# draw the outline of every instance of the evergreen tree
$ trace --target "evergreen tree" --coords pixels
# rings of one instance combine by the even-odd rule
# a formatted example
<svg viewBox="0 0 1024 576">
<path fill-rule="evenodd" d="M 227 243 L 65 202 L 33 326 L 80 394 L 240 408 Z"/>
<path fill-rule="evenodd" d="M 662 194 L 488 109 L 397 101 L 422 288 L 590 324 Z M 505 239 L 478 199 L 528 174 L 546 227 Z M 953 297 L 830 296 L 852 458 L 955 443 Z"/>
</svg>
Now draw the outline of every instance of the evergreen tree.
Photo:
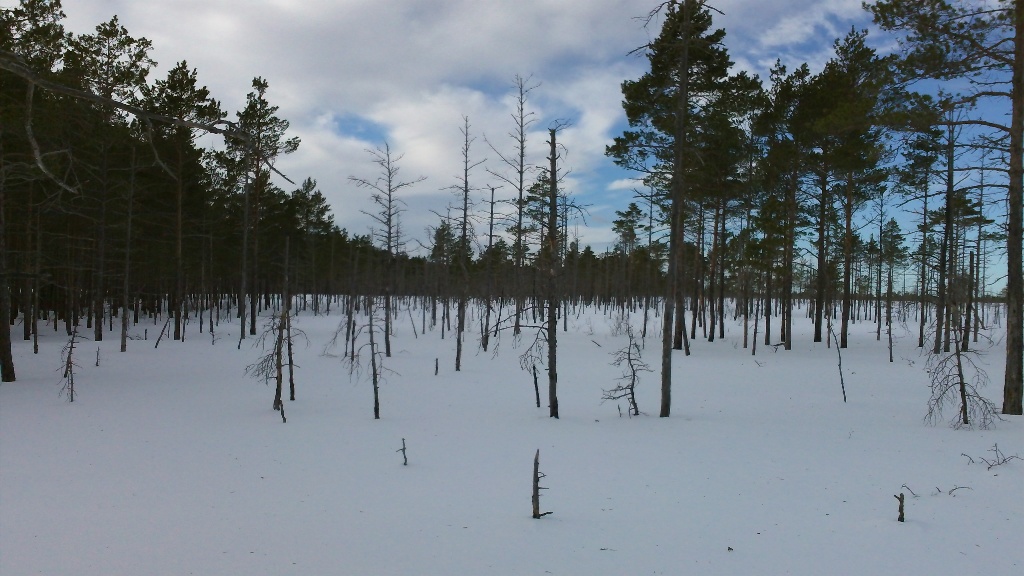
<svg viewBox="0 0 1024 576">
<path fill-rule="evenodd" d="M 271 173 L 274 163 L 279 156 L 292 153 L 298 149 L 300 141 L 298 137 L 285 138 L 285 134 L 290 126 L 288 121 L 277 116 L 278 106 L 271 105 L 266 96 L 270 84 L 265 79 L 257 77 L 252 80 L 253 91 L 248 94 L 245 108 L 236 114 L 240 130 L 248 135 L 248 141 L 227 140 L 227 148 L 232 168 L 240 172 L 245 202 L 243 209 L 242 287 L 240 293 L 240 302 L 244 302 L 246 294 L 245 283 L 250 285 L 249 312 L 249 335 L 255 335 L 261 248 L 261 226 L 264 197 L 271 194 Z M 245 335 L 245 315 L 240 305 L 242 325 L 241 338 Z"/>
<path fill-rule="evenodd" d="M 731 64 L 722 42 L 726 32 L 712 29 L 711 9 L 705 0 L 669 0 L 649 15 L 649 22 L 660 14 L 664 21 L 656 40 L 641 48 L 647 57 L 651 69 L 636 81 L 625 81 L 622 85 L 623 105 L 630 127 L 605 151 L 618 165 L 650 175 L 661 174 L 669 183 L 668 199 L 670 208 L 668 254 L 668 277 L 664 300 L 660 416 L 668 417 L 671 410 L 671 350 L 678 284 L 678 261 L 682 232 L 683 206 L 691 190 L 686 175 L 699 160 L 694 153 L 694 117 L 702 102 L 721 92 Z"/>
<path fill-rule="evenodd" d="M 181 340 L 183 301 L 186 291 L 185 278 L 186 274 L 185 261 L 186 254 L 201 255 L 202 249 L 185 250 L 185 237 L 200 238 L 198 230 L 187 233 L 186 227 L 203 223 L 207 204 L 204 167 L 201 163 L 202 151 L 196 146 L 194 129 L 178 125 L 159 125 L 154 128 L 158 145 L 157 150 L 161 155 L 160 163 L 171 182 L 173 193 L 168 196 L 174 197 L 174 245 L 175 279 L 169 305 L 174 317 L 174 340 Z M 169 71 L 166 79 L 156 81 L 152 89 L 148 90 L 145 105 L 149 110 L 167 116 L 199 123 L 213 123 L 224 117 L 218 102 L 212 99 L 207 88 L 198 86 L 197 71 L 189 68 L 187 62 L 182 61 Z"/>
</svg>

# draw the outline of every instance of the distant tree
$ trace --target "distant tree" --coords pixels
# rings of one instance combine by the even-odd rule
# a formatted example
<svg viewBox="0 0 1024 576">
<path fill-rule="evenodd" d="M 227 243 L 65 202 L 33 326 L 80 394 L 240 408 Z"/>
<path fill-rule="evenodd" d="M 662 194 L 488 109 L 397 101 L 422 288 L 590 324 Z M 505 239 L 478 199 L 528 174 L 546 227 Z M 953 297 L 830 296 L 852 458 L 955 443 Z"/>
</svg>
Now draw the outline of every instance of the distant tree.
<svg viewBox="0 0 1024 576">
<path fill-rule="evenodd" d="M 306 292 L 310 293 L 312 297 L 314 314 L 319 314 L 319 295 L 325 292 L 330 295 L 329 287 L 322 286 L 322 282 L 330 283 L 331 271 L 324 273 L 320 270 L 323 258 L 319 257 L 321 251 L 329 251 L 330 240 L 336 231 L 329 204 L 325 196 L 318 188 L 317 181 L 311 178 L 306 178 L 288 199 L 288 210 L 292 219 L 289 229 L 297 233 L 303 240 L 307 251 L 305 267 L 306 275 L 304 284 Z"/>
<path fill-rule="evenodd" d="M 616 218 L 612 223 L 612 230 L 616 235 L 617 239 L 616 244 L 616 249 L 628 256 L 637 246 L 639 236 L 638 232 L 644 231 L 645 225 L 640 223 L 644 220 L 644 215 L 640 208 L 635 202 L 631 202 L 625 211 L 615 211 Z"/>
</svg>

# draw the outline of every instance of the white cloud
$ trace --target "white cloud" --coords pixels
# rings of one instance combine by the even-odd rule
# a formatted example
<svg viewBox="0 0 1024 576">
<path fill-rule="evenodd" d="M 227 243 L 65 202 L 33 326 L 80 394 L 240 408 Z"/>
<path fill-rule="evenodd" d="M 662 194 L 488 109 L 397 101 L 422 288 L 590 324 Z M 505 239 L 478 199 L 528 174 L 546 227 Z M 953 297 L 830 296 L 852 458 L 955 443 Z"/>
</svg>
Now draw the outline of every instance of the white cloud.
<svg viewBox="0 0 1024 576">
<path fill-rule="evenodd" d="M 624 178 L 622 179 L 614 180 L 608 184 L 606 189 L 609 191 L 631 190 L 642 185 L 641 180 L 636 178 Z"/>
</svg>

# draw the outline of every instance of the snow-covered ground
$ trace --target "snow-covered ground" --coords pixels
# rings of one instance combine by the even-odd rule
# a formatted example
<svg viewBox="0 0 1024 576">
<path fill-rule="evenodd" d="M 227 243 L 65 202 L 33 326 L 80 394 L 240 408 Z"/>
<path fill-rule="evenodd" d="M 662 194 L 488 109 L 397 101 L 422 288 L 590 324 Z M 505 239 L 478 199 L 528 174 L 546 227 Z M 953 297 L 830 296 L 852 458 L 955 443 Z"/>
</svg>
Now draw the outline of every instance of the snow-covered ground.
<svg viewBox="0 0 1024 576">
<path fill-rule="evenodd" d="M 924 358 L 915 347 L 917 327 L 898 327 L 895 363 L 869 322 L 856 324 L 842 358 L 848 402 L 843 403 L 835 348 L 811 344 L 809 323 L 801 319 L 792 352 L 760 346 L 755 357 L 741 347 L 742 327 L 730 322 L 725 340 L 693 342 L 692 356 L 674 356 L 673 416 L 658 419 L 659 374 L 645 374 L 637 389 L 640 417 L 627 418 L 625 402 L 601 402 L 602 391 L 616 385 L 611 353 L 625 345 L 625 337 L 611 335 L 614 320 L 593 310 L 572 317 L 559 337 L 559 421 L 547 417 L 544 371 L 541 375 L 542 408 L 535 407 L 532 377 L 518 367 L 524 345 L 503 334 L 496 352 L 481 353 L 472 332 L 460 372 L 453 372 L 455 341 L 436 330 L 414 336 L 405 311 L 400 314 L 381 394 L 381 420 L 373 420 L 369 369 L 352 378 L 340 359 L 321 352 L 342 317 L 301 315 L 295 322 L 310 338 L 297 346 L 297 401 L 285 401 L 287 424 L 271 409 L 273 389 L 243 373 L 260 353 L 248 340 L 236 350 L 237 325 L 220 324 L 216 343 L 190 323 L 183 343 L 165 339 L 153 349 L 157 325 L 137 325 L 128 353 L 119 353 L 117 337 L 80 343 L 74 404 L 60 395 L 62 331 L 45 330 L 38 356 L 20 339 L 14 345 L 18 382 L 0 385 L 0 575 L 343 575 L 596 574 L 1012 575 L 1024 568 L 1024 460 L 987 469 L 995 444 L 1005 455 L 1024 455 L 1024 420 L 1012 416 L 989 431 L 961 431 L 923 424 L 929 390 Z M 983 392 L 1000 404 L 1004 349 L 1000 330 L 983 360 L 993 380 Z M 552 515 L 531 519 L 532 456 L 539 449 L 545 490 L 541 506 Z M 654 319 L 643 359 L 657 370 L 660 360 Z M 898 523 L 895 494 L 906 493 L 906 522 Z M 401 439 L 407 443 L 408 466 L 402 466 Z"/>
</svg>

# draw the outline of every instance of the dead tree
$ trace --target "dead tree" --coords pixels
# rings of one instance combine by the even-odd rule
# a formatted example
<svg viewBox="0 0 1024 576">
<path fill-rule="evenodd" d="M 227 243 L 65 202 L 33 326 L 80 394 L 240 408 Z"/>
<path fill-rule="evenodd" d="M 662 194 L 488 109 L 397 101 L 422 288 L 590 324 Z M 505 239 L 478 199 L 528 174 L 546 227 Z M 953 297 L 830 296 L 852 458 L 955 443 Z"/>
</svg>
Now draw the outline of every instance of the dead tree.
<svg viewBox="0 0 1024 576">
<path fill-rule="evenodd" d="M 407 450 L 405 438 L 402 438 L 402 448 L 395 451 L 401 453 L 403 457 L 403 466 L 407 466 L 408 464 L 407 454 Z"/>
<path fill-rule="evenodd" d="M 461 130 L 463 138 L 463 144 L 461 149 L 462 165 L 462 173 L 459 177 L 457 185 L 452 187 L 459 195 L 461 205 L 458 228 L 459 236 L 456 252 L 456 257 L 462 277 L 462 284 L 459 294 L 457 306 L 456 350 L 455 371 L 460 371 L 462 356 L 465 326 L 466 309 L 468 300 L 469 273 L 467 265 L 471 256 L 470 247 L 471 226 L 470 215 L 470 193 L 473 189 L 470 184 L 470 174 L 472 169 L 482 164 L 485 160 L 471 161 L 471 146 L 475 138 L 470 136 L 470 124 L 467 116 L 463 116 L 463 126 Z"/>
<path fill-rule="evenodd" d="M 925 419 L 929 424 L 934 424 L 941 420 L 944 408 L 951 405 L 958 407 L 956 417 L 949 422 L 954 429 L 969 428 L 989 429 L 1000 417 L 995 404 L 980 393 L 980 388 L 989 382 L 987 374 L 975 360 L 979 354 L 977 351 L 962 351 L 961 346 L 962 333 L 959 326 L 951 323 L 950 328 L 954 342 L 950 352 L 929 355 L 927 367 L 930 378 L 930 392 Z"/>
<path fill-rule="evenodd" d="M 619 385 L 609 390 L 605 390 L 601 400 L 608 400 L 627 399 L 629 407 L 628 413 L 632 416 L 638 416 L 639 413 L 635 397 L 635 388 L 641 372 L 654 372 L 642 359 L 640 347 L 634 334 L 632 326 L 627 323 L 625 330 L 628 340 L 628 345 L 613 353 L 614 360 L 611 365 L 622 368 L 622 374 L 618 379 Z"/>
<path fill-rule="evenodd" d="M 272 377 L 275 382 L 275 395 L 273 403 L 273 409 L 281 413 L 282 421 L 286 422 L 282 400 L 283 378 L 283 350 L 285 335 L 285 326 L 286 320 L 282 314 L 274 314 L 267 319 L 263 330 L 258 336 L 253 345 L 259 345 L 265 353 L 245 368 L 245 374 L 263 380 L 265 384 L 269 384 Z M 268 351 L 267 343 L 273 338 L 273 343 Z"/>
<path fill-rule="evenodd" d="M 944 313 L 949 313 L 949 320 L 944 322 L 943 314 L 936 314 L 936 341 L 928 358 L 927 367 L 930 378 L 930 395 L 927 404 L 926 422 L 933 424 L 939 421 L 946 406 L 953 405 L 958 407 L 957 416 L 949 424 L 954 428 L 974 428 L 987 429 L 1000 418 L 995 404 L 980 393 L 980 388 L 989 382 L 987 374 L 976 362 L 979 352 L 975 350 L 963 350 L 963 342 L 970 334 L 963 329 L 970 327 L 963 321 L 963 307 L 968 301 L 964 290 L 969 283 L 963 278 L 949 274 L 940 279 L 949 285 L 940 286 L 945 308 Z M 943 323 L 947 334 L 953 341 L 953 345 L 943 351 L 938 342 L 943 336 Z"/>
<path fill-rule="evenodd" d="M 382 312 L 374 297 L 367 297 L 365 307 L 367 314 L 367 320 L 365 324 L 357 324 L 353 321 L 343 320 L 339 325 L 335 333 L 322 353 L 326 356 L 337 345 L 341 331 L 351 332 L 351 344 L 342 355 L 342 362 L 348 365 L 350 377 L 361 377 L 363 365 L 363 352 L 369 350 L 370 381 L 373 389 L 373 405 L 374 419 L 380 419 L 380 388 L 384 375 L 391 371 L 384 366 L 384 355 L 379 347 L 379 339 L 382 324 L 377 315 Z M 365 331 L 368 337 L 368 342 L 360 346 L 356 346 L 355 342 L 358 336 Z"/>
<path fill-rule="evenodd" d="M 285 327 L 287 322 L 285 313 L 282 313 L 277 323 L 276 336 L 274 351 L 275 378 L 276 386 L 273 408 L 281 413 L 282 421 L 286 423 L 286 420 L 282 398 L 283 382 L 283 350 Z"/>
<path fill-rule="evenodd" d="M 371 306 L 368 325 L 371 373 L 371 379 L 373 390 L 373 405 L 374 419 L 380 419 L 380 408 L 379 391 L 380 373 L 378 365 L 378 357 L 377 346 L 375 341 L 374 312 Z"/>
<path fill-rule="evenodd" d="M 533 466 L 532 485 L 532 518 L 537 519 L 547 515 L 552 514 L 552 512 L 540 512 L 540 491 L 548 488 L 540 486 L 540 480 L 547 476 L 539 471 L 539 449 L 536 450 Z"/>
<path fill-rule="evenodd" d="M 842 365 L 841 348 L 840 343 L 836 337 L 831 321 L 829 320 L 827 328 L 832 338 L 836 345 L 837 358 L 837 362 L 843 399 L 845 404 L 847 401 L 847 396 L 845 388 L 844 374 L 843 372 Z"/>
<path fill-rule="evenodd" d="M 379 171 L 376 179 L 370 179 L 350 176 L 349 180 L 362 188 L 368 188 L 372 191 L 371 198 L 379 210 L 375 212 L 362 211 L 380 225 L 387 258 L 385 265 L 384 298 L 384 347 L 386 357 L 391 357 L 391 348 L 390 335 L 393 331 L 391 325 L 392 297 L 395 280 L 395 258 L 403 246 L 398 219 L 404 210 L 405 202 L 396 196 L 399 192 L 424 180 L 425 176 L 406 181 L 400 180 L 398 164 L 403 155 L 394 155 L 386 141 L 383 146 L 372 150 L 367 150 Z"/>
<path fill-rule="evenodd" d="M 490 170 L 491 174 L 510 185 L 518 193 L 515 201 L 516 211 L 515 216 L 516 222 L 512 230 L 514 239 L 513 257 L 516 273 L 514 327 L 514 334 L 519 336 L 521 329 L 521 320 L 524 310 L 525 302 L 523 296 L 524 257 L 525 253 L 524 240 L 524 215 L 526 211 L 526 203 L 523 196 L 526 191 L 525 178 L 530 168 L 526 161 L 527 132 L 536 119 L 533 112 L 527 112 L 526 107 L 529 93 L 541 84 L 531 82 L 532 78 L 517 74 L 514 81 L 516 110 L 512 115 L 515 128 L 509 134 L 515 144 L 515 154 L 503 154 L 491 142 L 486 140 L 489 146 L 506 166 L 512 170 L 512 175 Z"/>
<path fill-rule="evenodd" d="M 63 378 L 64 384 L 61 392 L 66 395 L 69 402 L 73 402 L 75 397 L 74 378 L 74 371 L 77 366 L 73 358 L 73 356 L 77 341 L 77 325 L 72 330 L 68 341 L 62 349 L 62 356 Z"/>
<path fill-rule="evenodd" d="M 559 418 L 559 411 L 557 395 L 557 318 L 561 302 L 558 290 L 558 277 L 560 273 L 559 229 L 558 222 L 558 185 L 559 181 L 558 162 L 557 132 L 564 126 L 561 124 L 549 129 L 549 161 L 548 182 L 549 188 L 547 200 L 547 257 L 549 261 L 547 284 L 547 305 L 546 323 L 547 359 L 549 382 L 549 417 Z"/>
<path fill-rule="evenodd" d="M 494 281 L 493 256 L 492 252 L 494 243 L 495 196 L 495 186 L 490 186 L 490 193 L 488 227 L 488 243 L 485 253 L 488 257 L 488 264 L 486 272 L 487 280 L 487 289 L 485 297 L 486 301 L 486 308 L 481 329 L 481 347 L 485 353 L 488 349 L 491 327 L 491 322 L 492 310 L 494 306 Z"/>
</svg>

